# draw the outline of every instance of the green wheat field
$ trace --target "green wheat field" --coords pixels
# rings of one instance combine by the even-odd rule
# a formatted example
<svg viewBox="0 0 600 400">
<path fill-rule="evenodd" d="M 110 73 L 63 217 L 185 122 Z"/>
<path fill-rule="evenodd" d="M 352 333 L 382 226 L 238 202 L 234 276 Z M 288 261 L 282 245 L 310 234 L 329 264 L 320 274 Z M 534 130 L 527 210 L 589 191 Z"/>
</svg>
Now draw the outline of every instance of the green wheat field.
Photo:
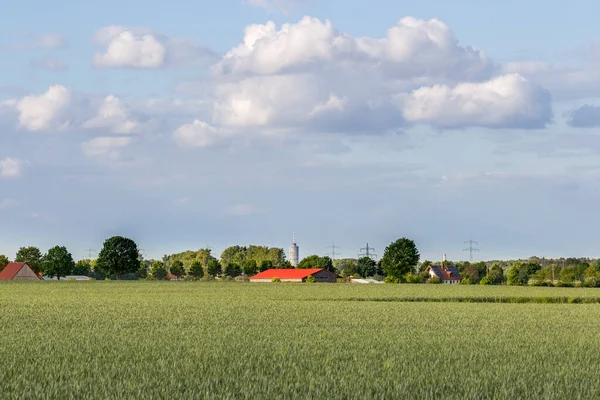
<svg viewBox="0 0 600 400">
<path fill-rule="evenodd" d="M 162 399 L 497 399 L 530 399 L 599 398 L 600 382 L 600 289 L 415 285 L 263 284 L 212 282 L 97 282 L 8 282 L 0 284 L 0 397 L 8 399 L 88 399 L 129 398 Z"/>
</svg>

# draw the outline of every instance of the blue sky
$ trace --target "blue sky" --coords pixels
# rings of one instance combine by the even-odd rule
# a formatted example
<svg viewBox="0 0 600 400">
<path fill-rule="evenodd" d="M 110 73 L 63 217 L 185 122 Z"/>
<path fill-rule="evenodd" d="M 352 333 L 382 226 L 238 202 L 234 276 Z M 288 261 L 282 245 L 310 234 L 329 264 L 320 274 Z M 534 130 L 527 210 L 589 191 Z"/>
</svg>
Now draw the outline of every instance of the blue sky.
<svg viewBox="0 0 600 400">
<path fill-rule="evenodd" d="M 600 140 L 597 131 L 600 124 L 600 34 L 589 29 L 600 7 L 593 1 L 547 1 L 542 8 L 534 2 L 414 1 L 227 0 L 219 2 L 106 1 L 94 5 L 65 1 L 23 1 L 4 8 L 0 36 L 0 223 L 0 252 L 12 256 L 21 245 L 37 245 L 44 250 L 56 244 L 67 245 L 77 259 L 88 247 L 99 250 L 105 237 L 118 233 L 134 238 L 149 257 L 210 245 L 217 253 L 232 244 L 264 244 L 287 248 L 295 229 L 302 255 L 323 254 L 334 239 L 344 257 L 354 257 L 367 241 L 380 255 L 387 244 L 404 235 L 415 239 L 424 259 L 466 258 L 463 242 L 471 236 L 480 242 L 481 259 L 539 256 L 597 256 L 596 239 Z"/>
</svg>

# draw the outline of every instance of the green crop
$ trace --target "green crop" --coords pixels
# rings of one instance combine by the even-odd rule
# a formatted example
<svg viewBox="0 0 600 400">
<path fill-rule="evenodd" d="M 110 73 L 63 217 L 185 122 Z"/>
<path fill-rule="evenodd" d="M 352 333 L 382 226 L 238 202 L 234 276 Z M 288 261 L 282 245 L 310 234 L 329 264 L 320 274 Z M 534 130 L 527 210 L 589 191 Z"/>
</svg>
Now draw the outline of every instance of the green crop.
<svg viewBox="0 0 600 400">
<path fill-rule="evenodd" d="M 213 398 L 236 399 L 530 399 L 597 398 L 600 388 L 597 369 L 600 364 L 600 304 L 584 304 L 600 298 L 600 289 L 422 285 L 264 284 L 209 282 L 10 282 L 0 284 L 0 399 L 106 399 L 110 398 L 177 399 Z"/>
</svg>

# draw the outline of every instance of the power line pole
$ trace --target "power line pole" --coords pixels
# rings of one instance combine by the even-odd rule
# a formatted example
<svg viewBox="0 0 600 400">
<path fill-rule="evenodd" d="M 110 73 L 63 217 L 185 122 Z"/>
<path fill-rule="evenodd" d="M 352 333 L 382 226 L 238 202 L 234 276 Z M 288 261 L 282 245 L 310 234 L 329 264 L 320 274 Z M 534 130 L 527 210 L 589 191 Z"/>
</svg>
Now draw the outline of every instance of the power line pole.
<svg viewBox="0 0 600 400">
<path fill-rule="evenodd" d="M 470 246 L 462 250 L 469 253 L 470 257 L 470 261 L 472 264 L 473 260 L 473 254 L 479 252 L 479 249 L 473 247 L 474 245 L 478 245 L 478 242 L 473 240 L 470 238 L 469 240 L 464 242 L 464 243 L 469 245 Z"/>
<path fill-rule="evenodd" d="M 340 256 L 342 254 L 338 252 L 336 252 L 336 249 L 340 249 L 340 247 L 335 245 L 335 241 L 333 241 L 332 245 L 327 247 L 330 249 L 331 249 L 331 257 L 332 260 L 335 260 L 336 256 Z"/>
<path fill-rule="evenodd" d="M 360 249 L 359 258 L 366 257 L 368 257 L 372 259 L 377 258 L 377 254 L 374 253 L 375 249 L 370 247 L 369 246 L 368 241 L 366 244 L 366 247 Z"/>
<path fill-rule="evenodd" d="M 90 249 L 85 249 L 85 250 L 88 254 L 88 259 L 91 260 L 92 260 L 92 254 L 96 252 L 96 250 L 89 248 Z"/>
</svg>

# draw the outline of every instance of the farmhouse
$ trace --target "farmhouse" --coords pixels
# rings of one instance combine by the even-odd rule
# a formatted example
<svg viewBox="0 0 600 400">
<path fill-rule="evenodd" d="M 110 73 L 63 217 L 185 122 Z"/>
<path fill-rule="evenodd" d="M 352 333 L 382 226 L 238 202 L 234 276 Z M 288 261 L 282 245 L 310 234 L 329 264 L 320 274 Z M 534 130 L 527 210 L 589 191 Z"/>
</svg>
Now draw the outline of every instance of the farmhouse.
<svg viewBox="0 0 600 400">
<path fill-rule="evenodd" d="M 32 268 L 26 263 L 22 262 L 23 263 L 9 263 L 0 273 L 0 280 L 41 280 L 40 276 L 34 272 Z"/>
<path fill-rule="evenodd" d="M 459 284 L 462 279 L 459 272 L 454 265 L 442 265 L 438 266 L 432 265 L 425 270 L 429 273 L 430 277 L 438 277 L 443 284 Z"/>
<path fill-rule="evenodd" d="M 317 282 L 335 283 L 337 280 L 337 276 L 335 273 L 322 269 L 270 269 L 250 277 L 250 282 L 270 282 L 275 278 L 279 278 L 281 282 L 292 282 L 299 283 L 306 282 L 306 280 L 309 276 L 313 276 Z"/>
</svg>

